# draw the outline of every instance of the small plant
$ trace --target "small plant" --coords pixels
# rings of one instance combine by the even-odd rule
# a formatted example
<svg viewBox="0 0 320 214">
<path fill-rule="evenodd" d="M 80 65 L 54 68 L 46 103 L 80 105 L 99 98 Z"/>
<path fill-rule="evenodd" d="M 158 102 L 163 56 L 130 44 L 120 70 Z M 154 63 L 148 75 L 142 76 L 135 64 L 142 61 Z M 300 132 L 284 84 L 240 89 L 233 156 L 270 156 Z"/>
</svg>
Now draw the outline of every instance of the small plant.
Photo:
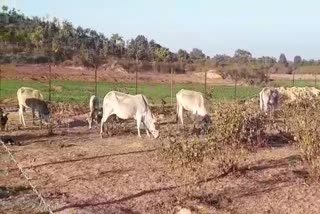
<svg viewBox="0 0 320 214">
<path fill-rule="evenodd" d="M 295 143 L 300 149 L 302 154 L 302 158 L 304 162 L 311 177 L 316 180 L 320 180 L 320 143 L 319 145 L 320 137 L 320 126 L 319 128 L 320 120 L 320 100 L 313 100 L 311 103 L 310 100 L 301 100 L 294 103 L 288 104 L 282 112 L 284 116 L 289 130 L 295 137 Z"/>
</svg>

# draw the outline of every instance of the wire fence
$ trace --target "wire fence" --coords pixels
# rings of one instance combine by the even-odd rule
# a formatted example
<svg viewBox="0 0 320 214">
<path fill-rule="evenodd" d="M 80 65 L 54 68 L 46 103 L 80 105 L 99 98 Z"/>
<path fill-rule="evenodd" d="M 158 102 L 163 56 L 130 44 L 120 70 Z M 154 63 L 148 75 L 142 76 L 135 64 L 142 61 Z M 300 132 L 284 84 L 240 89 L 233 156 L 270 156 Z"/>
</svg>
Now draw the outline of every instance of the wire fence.
<svg viewBox="0 0 320 214">
<path fill-rule="evenodd" d="M 94 69 L 85 69 L 81 67 L 76 67 L 47 64 L 29 66 L 12 64 L 10 65 L 0 65 L 0 100 L 15 97 L 18 89 L 23 86 L 35 88 L 41 91 L 44 95 L 46 100 L 58 103 L 58 102 L 83 104 L 87 104 L 91 95 L 96 94 L 102 99 L 107 92 L 114 90 L 132 94 L 142 93 L 146 95 L 152 104 L 169 104 L 173 105 L 175 102 L 175 94 L 181 89 L 188 89 L 202 92 L 208 98 L 216 102 L 233 100 L 238 99 L 246 99 L 257 96 L 262 87 L 261 85 L 251 85 L 239 80 L 226 80 L 216 77 L 212 78 L 212 73 L 208 73 L 208 71 L 184 74 L 180 74 L 172 67 L 169 73 L 144 72 L 138 63 L 134 72 L 129 73 L 120 68 L 116 68 L 112 72 L 101 66 L 96 73 Z M 272 81 L 274 76 L 271 75 L 268 85 L 289 87 L 294 86 L 318 86 L 317 73 L 305 75 L 297 74 L 293 73 L 292 75 L 286 75 L 277 79 Z"/>
<path fill-rule="evenodd" d="M 48 211 L 48 213 L 53 214 L 53 213 L 49 205 L 46 201 L 43 196 L 33 183 L 32 184 L 31 179 L 20 165 L 10 150 L 1 139 L 0 142 L 7 153 L 12 161 L 13 161 L 19 170 L 21 174 L 27 182 L 32 189 L 32 191 L 36 194 L 38 198 L 40 203 L 39 205 L 43 207 L 44 209 Z"/>
</svg>

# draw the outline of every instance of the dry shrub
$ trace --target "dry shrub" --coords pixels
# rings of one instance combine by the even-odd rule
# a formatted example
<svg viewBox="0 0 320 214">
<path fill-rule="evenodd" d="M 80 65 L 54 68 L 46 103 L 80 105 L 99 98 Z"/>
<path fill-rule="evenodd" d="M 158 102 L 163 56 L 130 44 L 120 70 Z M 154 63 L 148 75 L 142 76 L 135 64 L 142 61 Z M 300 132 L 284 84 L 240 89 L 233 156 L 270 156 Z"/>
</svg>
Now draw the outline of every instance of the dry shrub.
<svg viewBox="0 0 320 214">
<path fill-rule="evenodd" d="M 212 129 L 210 132 L 209 144 L 213 145 L 214 150 L 214 154 L 218 160 L 219 166 L 223 171 L 224 173 L 236 170 L 241 162 L 246 159 L 246 151 L 255 151 L 257 148 L 265 143 L 267 138 L 265 132 L 265 115 L 260 113 L 260 112 L 253 104 L 250 103 L 246 105 L 232 104 L 224 104 L 219 108 L 220 110 L 215 112 L 214 117 L 214 121 Z"/>
<path fill-rule="evenodd" d="M 300 149 L 302 153 L 302 158 L 306 165 L 308 171 L 311 177 L 319 181 L 320 175 L 320 125 L 320 100 L 316 100 L 312 101 L 308 100 L 300 100 L 296 102 L 288 104 L 285 106 L 282 112 L 289 130 L 295 137 L 295 143 Z"/>
<path fill-rule="evenodd" d="M 217 107 L 212 116 L 213 122 L 208 132 L 207 138 L 198 138 L 190 140 L 186 139 L 169 144 L 166 148 L 163 149 L 166 159 L 171 161 L 174 166 L 190 166 L 194 167 L 197 164 L 201 166 L 204 161 L 207 160 L 215 162 L 217 166 L 224 173 L 232 172 L 238 169 L 241 162 L 245 160 L 247 152 L 251 151 L 255 151 L 257 147 L 266 142 L 265 125 L 265 116 L 259 113 L 258 109 L 253 104 L 241 105 L 235 103 L 233 104 L 227 103 L 229 104 L 221 104 Z"/>
<path fill-rule="evenodd" d="M 60 114 L 66 116 L 78 115 L 83 114 L 88 112 L 87 107 L 79 104 L 75 104 L 59 103 L 53 103 L 49 104 L 50 111 L 53 115 L 58 114 Z"/>
</svg>

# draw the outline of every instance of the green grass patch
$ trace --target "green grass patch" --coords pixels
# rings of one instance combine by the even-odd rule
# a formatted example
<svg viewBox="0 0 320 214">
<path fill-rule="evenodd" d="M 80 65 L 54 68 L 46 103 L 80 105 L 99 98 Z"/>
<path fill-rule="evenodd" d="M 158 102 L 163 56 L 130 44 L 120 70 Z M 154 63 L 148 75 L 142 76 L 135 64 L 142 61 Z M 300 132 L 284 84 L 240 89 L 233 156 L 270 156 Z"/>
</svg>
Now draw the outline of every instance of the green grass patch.
<svg viewBox="0 0 320 214">
<path fill-rule="evenodd" d="M 295 80 L 293 83 L 293 80 L 276 80 L 271 84 L 277 87 L 281 86 L 286 87 L 294 87 L 292 86 L 299 87 L 314 87 L 315 85 L 315 84 L 314 80 L 304 80 L 298 79 L 300 80 Z M 316 85 L 318 88 L 320 85 L 320 80 L 317 81 Z"/>
<path fill-rule="evenodd" d="M 95 86 L 94 82 L 66 80 L 56 80 L 52 82 L 52 102 L 62 102 L 83 104 L 87 104 L 90 96 L 94 94 L 94 90 Z M 258 94 L 262 87 L 242 86 L 237 86 L 236 91 L 234 86 L 218 85 L 211 85 L 206 88 L 212 95 L 213 101 L 229 101 L 235 99 L 242 99 L 249 98 Z M 30 87 L 40 90 L 44 95 L 46 100 L 48 100 L 48 84 L 43 82 L 30 80 L 26 81 L 16 80 L 2 80 L 1 85 L 1 95 L 0 99 L 3 99 L 11 97 L 15 97 L 18 89 L 23 86 Z M 170 84 L 161 84 L 145 83 L 138 85 L 138 92 L 146 95 L 150 103 L 159 104 L 163 98 L 169 104 L 171 100 L 171 89 Z M 102 99 L 108 91 L 115 90 L 135 94 L 136 90 L 135 87 L 135 83 L 120 83 L 122 82 L 115 83 L 100 81 L 98 84 L 98 96 Z M 175 94 L 181 89 L 189 89 L 204 92 L 204 84 L 190 84 L 175 84 L 173 87 L 173 102 L 175 102 Z"/>
</svg>

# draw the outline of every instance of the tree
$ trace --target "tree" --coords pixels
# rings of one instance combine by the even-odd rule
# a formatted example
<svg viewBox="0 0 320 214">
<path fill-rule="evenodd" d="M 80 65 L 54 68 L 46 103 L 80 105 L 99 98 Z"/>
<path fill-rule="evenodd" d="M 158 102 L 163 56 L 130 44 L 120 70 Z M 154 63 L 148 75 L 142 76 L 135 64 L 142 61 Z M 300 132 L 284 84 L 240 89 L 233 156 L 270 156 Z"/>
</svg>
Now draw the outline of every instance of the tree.
<svg viewBox="0 0 320 214">
<path fill-rule="evenodd" d="M 132 59 L 136 59 L 136 55 L 137 51 L 136 43 L 134 39 L 131 39 L 131 40 L 127 42 L 127 57 Z"/>
<path fill-rule="evenodd" d="M 224 55 L 218 55 L 220 54 L 216 55 L 213 57 L 214 62 L 215 60 L 216 65 L 223 65 L 221 66 L 229 64 L 231 61 L 231 57 L 227 55 L 223 54 Z"/>
<path fill-rule="evenodd" d="M 278 61 L 279 64 L 288 65 L 288 64 L 285 54 L 281 53 Z"/>
<path fill-rule="evenodd" d="M 266 66 L 270 66 L 270 67 L 274 65 L 275 63 L 276 65 L 276 58 L 267 56 L 263 56 L 256 59 L 256 61 L 260 64 L 262 64 Z"/>
<path fill-rule="evenodd" d="M 160 62 L 167 62 L 171 61 L 171 53 L 169 49 L 167 48 L 162 47 L 160 48 L 156 48 L 155 51 L 155 61 Z"/>
<path fill-rule="evenodd" d="M 149 57 L 152 61 L 156 61 L 155 56 L 156 58 L 155 54 L 156 50 L 162 47 L 161 45 L 157 43 L 153 40 L 152 39 L 149 43 L 149 52 L 150 56 Z"/>
<path fill-rule="evenodd" d="M 111 38 L 110 39 L 108 44 L 109 50 L 109 54 L 120 58 L 124 55 L 125 51 L 125 44 L 123 38 L 118 34 L 112 34 Z"/>
<path fill-rule="evenodd" d="M 147 60 L 148 58 L 149 55 L 150 57 L 148 45 L 148 41 L 145 36 L 142 35 L 138 35 L 135 40 L 136 46 L 136 56 L 138 60 Z"/>
<path fill-rule="evenodd" d="M 240 49 L 239 49 L 235 51 L 234 58 L 236 62 L 241 63 L 246 63 L 250 62 L 252 58 L 252 54 L 248 51 Z"/>
<path fill-rule="evenodd" d="M 108 50 L 108 44 L 105 38 L 100 35 L 94 33 L 96 32 L 92 31 L 91 32 L 90 34 L 95 35 L 97 36 L 93 38 L 89 44 L 91 45 L 87 48 L 83 47 L 81 51 L 81 58 L 84 64 L 85 64 L 89 67 L 93 67 L 94 68 L 95 76 L 95 95 L 97 95 L 97 73 L 98 69 L 102 64 L 106 62 L 107 58 Z"/>
<path fill-rule="evenodd" d="M 302 60 L 301 56 L 295 56 L 294 59 L 294 64 L 296 65 L 300 65 L 302 61 Z"/>
<path fill-rule="evenodd" d="M 193 60 L 198 60 L 203 59 L 205 58 L 205 54 L 202 52 L 203 51 L 197 48 L 193 48 L 191 52 L 190 53 L 190 58 Z"/>
<path fill-rule="evenodd" d="M 182 62 L 186 62 L 190 59 L 190 55 L 189 54 L 186 50 L 180 49 L 179 48 L 177 55 L 179 61 Z"/>
<path fill-rule="evenodd" d="M 37 49 L 40 49 L 42 46 L 44 41 L 42 40 L 44 39 L 43 36 L 44 30 L 42 26 L 37 26 L 34 31 L 35 32 L 33 32 L 29 34 L 31 42 Z"/>
<path fill-rule="evenodd" d="M 149 45 L 148 41 L 143 35 L 139 35 L 133 40 L 132 38 L 128 44 L 127 49 L 127 54 L 129 58 L 141 60 L 148 60 L 150 56 Z"/>
</svg>

